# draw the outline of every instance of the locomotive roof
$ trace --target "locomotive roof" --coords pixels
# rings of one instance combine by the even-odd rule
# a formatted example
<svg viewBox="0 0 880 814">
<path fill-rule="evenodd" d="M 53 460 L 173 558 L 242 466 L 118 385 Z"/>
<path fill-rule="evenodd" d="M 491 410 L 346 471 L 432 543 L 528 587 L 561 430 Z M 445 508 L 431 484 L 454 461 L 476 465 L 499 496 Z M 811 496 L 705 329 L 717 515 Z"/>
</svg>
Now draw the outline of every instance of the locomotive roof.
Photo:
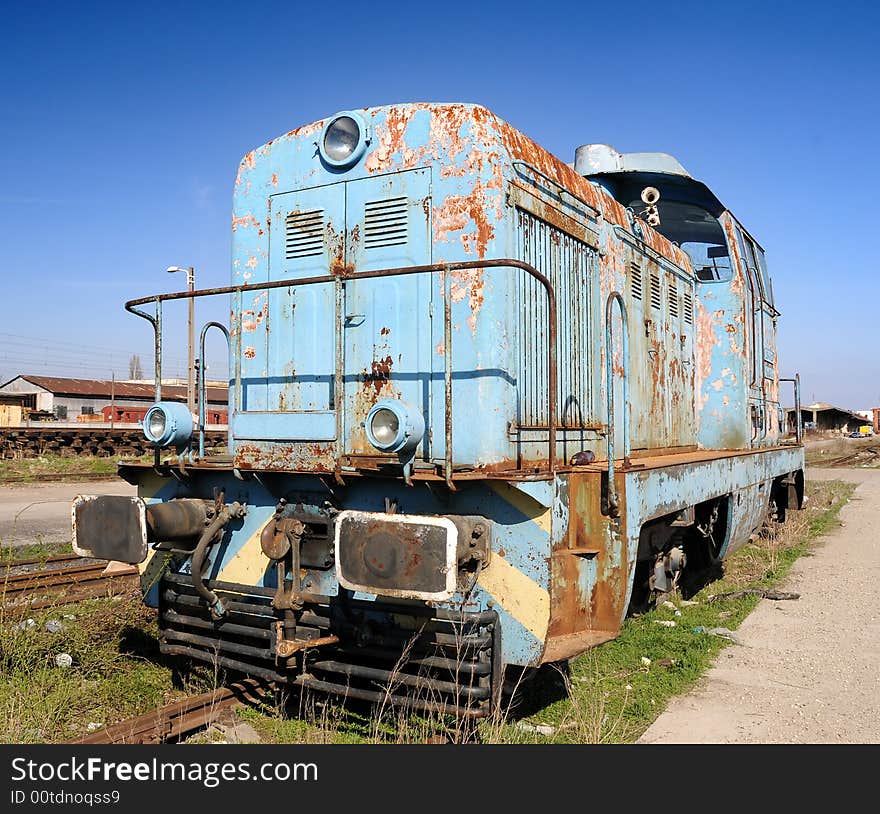
<svg viewBox="0 0 880 814">
<path fill-rule="evenodd" d="M 705 208 L 716 216 L 727 209 L 704 183 L 694 178 L 673 155 L 660 152 L 643 152 L 621 153 L 608 144 L 587 144 L 576 148 L 574 168 L 579 174 L 590 178 L 610 176 L 626 184 L 627 176 L 631 176 L 633 183 L 642 187 L 647 183 L 662 183 L 667 197 L 672 195 Z"/>
</svg>

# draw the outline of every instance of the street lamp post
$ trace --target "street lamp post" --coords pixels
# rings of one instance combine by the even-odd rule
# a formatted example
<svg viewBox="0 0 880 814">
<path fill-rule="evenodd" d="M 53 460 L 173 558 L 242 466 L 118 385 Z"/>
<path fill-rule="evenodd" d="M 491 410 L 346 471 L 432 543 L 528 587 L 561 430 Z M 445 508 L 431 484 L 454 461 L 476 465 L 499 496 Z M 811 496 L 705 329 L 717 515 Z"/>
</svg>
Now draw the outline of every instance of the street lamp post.
<svg viewBox="0 0 880 814">
<path fill-rule="evenodd" d="M 194 414 L 196 410 L 195 397 L 194 332 L 194 298 L 190 297 L 188 304 L 188 359 L 187 382 L 187 402 L 189 411 Z M 185 267 L 171 266 L 167 268 L 167 273 L 184 272 L 187 276 L 188 291 L 194 291 L 194 267 Z"/>
</svg>

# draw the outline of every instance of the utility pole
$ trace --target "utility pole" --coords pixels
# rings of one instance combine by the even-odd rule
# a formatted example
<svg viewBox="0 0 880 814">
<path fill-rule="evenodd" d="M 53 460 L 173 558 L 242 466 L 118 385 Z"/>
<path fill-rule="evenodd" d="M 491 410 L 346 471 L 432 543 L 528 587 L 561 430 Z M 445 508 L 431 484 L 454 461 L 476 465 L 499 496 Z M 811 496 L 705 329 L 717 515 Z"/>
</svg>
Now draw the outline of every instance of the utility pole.
<svg viewBox="0 0 880 814">
<path fill-rule="evenodd" d="M 195 383 L 194 340 L 194 297 L 190 297 L 188 304 L 188 360 L 187 383 L 187 402 L 189 411 L 194 414 L 196 410 Z M 194 267 L 185 268 L 172 265 L 165 270 L 170 273 L 179 272 L 185 272 L 187 276 L 188 292 L 194 291 Z"/>
<path fill-rule="evenodd" d="M 194 354 L 195 350 L 194 337 L 194 297 L 190 297 L 188 305 L 188 382 L 188 407 L 191 414 L 194 414 L 196 410 L 195 377 L 195 359 Z M 189 266 L 187 277 L 188 289 L 190 292 L 194 291 L 194 268 Z"/>
</svg>

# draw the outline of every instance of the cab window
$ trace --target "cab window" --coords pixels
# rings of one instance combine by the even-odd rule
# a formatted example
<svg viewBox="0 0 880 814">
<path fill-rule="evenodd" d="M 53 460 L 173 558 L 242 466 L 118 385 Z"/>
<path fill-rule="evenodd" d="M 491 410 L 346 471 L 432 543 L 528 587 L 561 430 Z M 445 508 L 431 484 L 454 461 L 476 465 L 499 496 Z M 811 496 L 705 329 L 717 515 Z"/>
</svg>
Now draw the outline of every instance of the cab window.
<svg viewBox="0 0 880 814">
<path fill-rule="evenodd" d="M 737 227 L 737 237 L 742 257 L 749 273 L 754 281 L 760 295 L 764 300 L 772 305 L 773 301 L 771 284 L 767 270 L 766 262 L 763 251 L 741 228 Z"/>
<path fill-rule="evenodd" d="M 660 223 L 655 229 L 669 240 L 679 246 L 689 257 L 697 279 L 704 282 L 728 281 L 732 275 L 729 253 L 723 229 L 718 220 L 709 211 L 697 205 L 662 198 L 658 204 Z M 632 200 L 628 206 L 636 212 L 644 210 L 644 204 L 639 200 Z"/>
</svg>

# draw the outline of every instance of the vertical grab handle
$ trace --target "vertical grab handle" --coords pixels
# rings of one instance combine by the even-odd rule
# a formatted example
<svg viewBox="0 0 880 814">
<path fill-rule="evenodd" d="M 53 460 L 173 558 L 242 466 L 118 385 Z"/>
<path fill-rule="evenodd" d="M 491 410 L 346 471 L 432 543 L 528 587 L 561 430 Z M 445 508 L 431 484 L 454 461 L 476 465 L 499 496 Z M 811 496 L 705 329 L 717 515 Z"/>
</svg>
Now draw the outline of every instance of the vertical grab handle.
<svg viewBox="0 0 880 814">
<path fill-rule="evenodd" d="M 445 432 L 445 457 L 444 474 L 447 486 L 451 491 L 456 489 L 453 481 L 453 459 L 452 388 L 452 329 L 451 306 L 451 269 L 447 266 L 442 276 L 444 305 L 444 410 Z"/>
<path fill-rule="evenodd" d="M 801 410 L 800 385 L 800 377 L 798 372 L 793 378 L 779 378 L 779 382 L 792 382 L 794 386 L 795 407 L 796 419 L 795 425 L 796 433 L 796 441 L 799 445 L 802 442 L 803 434 Z"/>
<path fill-rule="evenodd" d="M 612 323 L 613 303 L 617 302 L 620 312 L 622 335 L 623 363 L 623 398 L 624 404 L 623 423 L 624 465 L 629 466 L 630 450 L 629 389 L 629 359 L 627 311 L 622 295 L 616 291 L 611 291 L 606 302 L 605 317 L 605 347 L 606 393 L 608 429 L 607 438 L 608 478 L 608 513 L 615 517 L 619 512 L 619 497 L 616 490 L 614 478 L 614 451 L 615 421 L 612 344 Z"/>
<path fill-rule="evenodd" d="M 227 341 L 227 347 L 230 343 L 230 335 L 228 329 L 221 323 L 214 321 L 209 321 L 203 327 L 200 335 L 199 354 L 200 363 L 199 368 L 198 398 L 199 412 L 198 420 L 199 434 L 199 459 L 204 459 L 205 413 L 206 390 L 205 381 L 205 340 L 207 332 L 211 327 L 215 327 L 223 333 Z M 228 421 L 231 421 L 232 413 L 235 407 L 234 402 L 228 406 Z"/>
</svg>

